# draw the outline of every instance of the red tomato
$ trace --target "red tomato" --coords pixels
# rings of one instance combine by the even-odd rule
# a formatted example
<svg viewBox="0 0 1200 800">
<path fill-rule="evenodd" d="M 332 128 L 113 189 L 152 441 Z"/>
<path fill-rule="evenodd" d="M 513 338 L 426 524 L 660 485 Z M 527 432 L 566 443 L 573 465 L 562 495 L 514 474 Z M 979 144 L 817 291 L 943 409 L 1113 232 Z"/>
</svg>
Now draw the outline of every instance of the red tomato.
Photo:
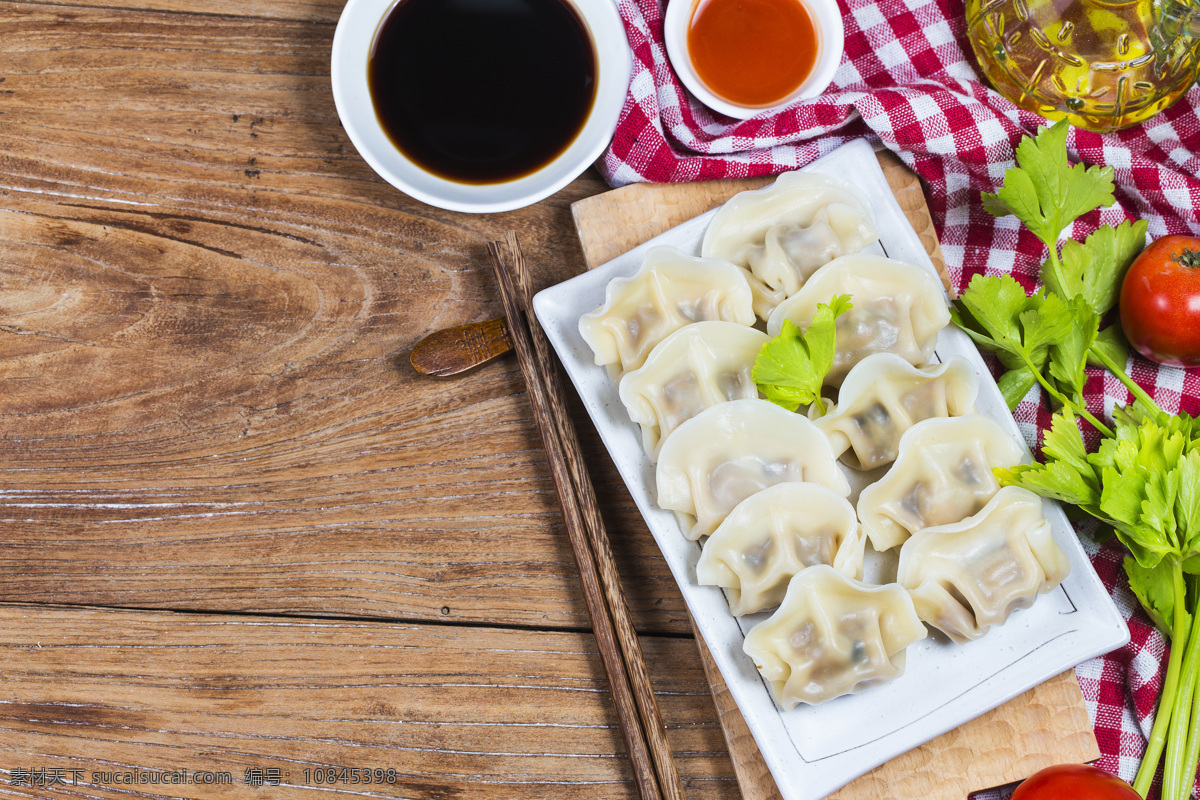
<svg viewBox="0 0 1200 800">
<path fill-rule="evenodd" d="M 1078 764 L 1068 764 L 1049 767 L 1034 774 L 1019 785 L 1010 800 L 1142 800 L 1135 790 L 1124 781 L 1096 767 Z"/>
<path fill-rule="evenodd" d="M 1200 366 L 1200 238 L 1180 235 L 1168 235 L 1153 242 L 1136 258 L 1125 276 L 1120 293 L 1120 317 L 1122 327 L 1130 344 L 1146 357 L 1161 363 L 1185 367 Z"/>
</svg>

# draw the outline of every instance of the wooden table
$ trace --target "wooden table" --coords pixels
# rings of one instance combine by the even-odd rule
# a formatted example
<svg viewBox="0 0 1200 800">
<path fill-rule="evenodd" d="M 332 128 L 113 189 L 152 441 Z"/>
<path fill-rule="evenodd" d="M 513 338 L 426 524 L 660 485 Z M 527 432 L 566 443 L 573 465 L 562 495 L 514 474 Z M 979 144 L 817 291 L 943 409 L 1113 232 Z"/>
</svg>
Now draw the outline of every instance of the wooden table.
<svg viewBox="0 0 1200 800">
<path fill-rule="evenodd" d="M 607 189 L 593 171 L 542 203 L 512 213 L 471 216 L 428 208 L 386 185 L 359 157 L 338 123 L 330 90 L 329 53 L 341 0 L 0 2 L 0 796 L 45 798 L 575 798 L 605 800 L 637 797 L 556 499 L 517 364 L 506 358 L 451 382 L 419 377 L 407 364 L 410 348 L 432 331 L 500 315 L 485 243 L 516 229 L 540 286 L 552 284 L 586 268 L 569 205 Z M 735 774 L 680 594 L 593 430 L 578 425 L 689 800 L 738 798 Z"/>
<path fill-rule="evenodd" d="M 0 2 L 0 795 L 7 797 L 179 797 L 630 798 L 636 796 L 546 464 L 515 360 L 503 359 L 453 383 L 419 377 L 406 364 L 411 346 L 434 330 L 500 314 L 484 243 L 516 228 L 542 285 L 584 269 L 568 205 L 607 188 L 593 171 L 543 203 L 507 214 L 473 216 L 434 210 L 390 188 L 361 160 L 338 123 L 330 90 L 329 56 L 340 0 L 136 1 Z M 681 599 L 590 426 L 581 427 L 671 739 L 690 798 L 735 798 L 738 790 Z M 114 784 L 181 772 L 220 784 Z M 392 770 L 373 784 L 343 768 Z"/>
</svg>

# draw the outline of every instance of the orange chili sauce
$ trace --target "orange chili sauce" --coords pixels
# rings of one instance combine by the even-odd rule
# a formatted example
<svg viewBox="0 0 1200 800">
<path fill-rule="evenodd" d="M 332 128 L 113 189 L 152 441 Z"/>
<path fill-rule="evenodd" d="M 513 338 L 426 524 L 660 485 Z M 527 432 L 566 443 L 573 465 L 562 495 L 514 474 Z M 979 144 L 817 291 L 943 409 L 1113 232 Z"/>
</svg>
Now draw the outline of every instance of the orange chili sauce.
<svg viewBox="0 0 1200 800">
<path fill-rule="evenodd" d="M 687 34 L 687 45 L 691 62 L 699 78 L 710 91 L 730 103 L 745 106 L 770 105 L 789 96 L 808 78 L 815 66 L 819 45 L 817 28 L 811 13 L 799 0 L 699 0 L 692 15 Z"/>
</svg>

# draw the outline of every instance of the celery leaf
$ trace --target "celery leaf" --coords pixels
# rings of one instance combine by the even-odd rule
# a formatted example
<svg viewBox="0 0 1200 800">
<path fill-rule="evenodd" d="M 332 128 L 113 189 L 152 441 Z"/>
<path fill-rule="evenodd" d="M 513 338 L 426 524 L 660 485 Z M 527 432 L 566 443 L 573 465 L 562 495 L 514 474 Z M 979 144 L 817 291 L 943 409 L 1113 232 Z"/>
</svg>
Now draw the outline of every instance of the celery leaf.
<svg viewBox="0 0 1200 800">
<path fill-rule="evenodd" d="M 780 334 L 762 346 L 753 366 L 752 378 L 768 400 L 792 411 L 798 410 L 799 406 L 820 403 L 820 393 L 825 378 L 833 364 L 836 348 L 836 319 L 852 307 L 849 294 L 834 296 L 828 304 L 819 304 L 811 322 L 803 331 L 790 320 L 784 319 Z"/>
</svg>

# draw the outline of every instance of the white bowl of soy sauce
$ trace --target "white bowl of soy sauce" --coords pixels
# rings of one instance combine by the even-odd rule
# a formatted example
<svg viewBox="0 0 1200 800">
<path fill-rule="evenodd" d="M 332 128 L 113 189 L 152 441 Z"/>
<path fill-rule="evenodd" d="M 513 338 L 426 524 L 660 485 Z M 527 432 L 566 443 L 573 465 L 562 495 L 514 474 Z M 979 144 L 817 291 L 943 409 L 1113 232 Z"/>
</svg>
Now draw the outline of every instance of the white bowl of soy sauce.
<svg viewBox="0 0 1200 800">
<path fill-rule="evenodd" d="M 331 76 L 335 103 L 344 128 L 363 159 L 390 184 L 422 202 L 445 209 L 476 213 L 501 212 L 527 206 L 556 192 L 584 171 L 599 157 L 612 138 L 629 83 L 632 55 L 613 0 L 348 0 L 334 36 Z"/>
</svg>

